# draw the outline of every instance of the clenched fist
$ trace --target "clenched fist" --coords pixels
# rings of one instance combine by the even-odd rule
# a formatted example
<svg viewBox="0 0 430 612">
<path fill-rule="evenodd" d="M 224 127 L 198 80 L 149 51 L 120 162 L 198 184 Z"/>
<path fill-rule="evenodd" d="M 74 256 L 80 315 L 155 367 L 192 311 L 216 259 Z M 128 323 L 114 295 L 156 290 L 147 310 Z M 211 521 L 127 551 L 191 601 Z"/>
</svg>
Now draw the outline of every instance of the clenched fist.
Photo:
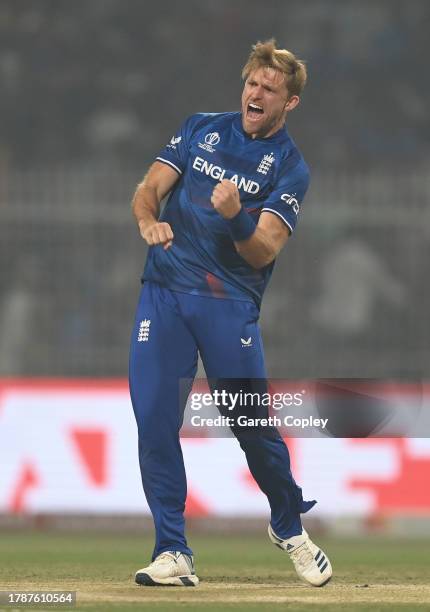
<svg viewBox="0 0 430 612">
<path fill-rule="evenodd" d="M 143 224 L 139 223 L 139 227 L 141 235 L 146 242 L 150 246 L 161 244 L 163 245 L 164 250 L 166 250 L 172 246 L 174 235 L 172 230 L 169 224 L 165 222 L 157 222 L 144 229 Z"/>
<path fill-rule="evenodd" d="M 232 181 L 225 179 L 216 185 L 212 193 L 211 201 L 216 211 L 226 219 L 230 219 L 237 215 L 241 209 L 241 205 L 238 188 Z"/>
</svg>

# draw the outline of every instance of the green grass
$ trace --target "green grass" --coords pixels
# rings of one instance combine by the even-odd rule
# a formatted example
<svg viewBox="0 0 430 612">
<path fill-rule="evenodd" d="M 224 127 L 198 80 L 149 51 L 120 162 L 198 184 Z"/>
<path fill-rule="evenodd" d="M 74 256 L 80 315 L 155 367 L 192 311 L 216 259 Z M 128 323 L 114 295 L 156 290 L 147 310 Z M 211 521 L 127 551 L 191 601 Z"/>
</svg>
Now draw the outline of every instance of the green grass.
<svg viewBox="0 0 430 612">
<path fill-rule="evenodd" d="M 350 612 L 357 610 L 388 611 L 430 610 L 430 541 L 404 540 L 369 537 L 362 539 L 316 539 L 332 560 L 335 576 L 323 590 L 309 587 L 298 581 L 287 556 L 271 545 L 263 534 L 238 536 L 190 536 L 190 543 L 194 550 L 201 585 L 197 588 L 147 588 L 134 585 L 133 578 L 135 570 L 147 563 L 152 547 L 152 539 L 130 535 L 80 533 L 76 534 L 29 533 L 0 533 L 0 589 L 5 590 L 77 590 L 78 611 L 143 610 L 161 611 L 187 609 L 209 612 L 217 610 L 247 611 L 260 610 L 286 610 L 291 611 L 318 610 L 339 612 L 343 610 Z"/>
</svg>

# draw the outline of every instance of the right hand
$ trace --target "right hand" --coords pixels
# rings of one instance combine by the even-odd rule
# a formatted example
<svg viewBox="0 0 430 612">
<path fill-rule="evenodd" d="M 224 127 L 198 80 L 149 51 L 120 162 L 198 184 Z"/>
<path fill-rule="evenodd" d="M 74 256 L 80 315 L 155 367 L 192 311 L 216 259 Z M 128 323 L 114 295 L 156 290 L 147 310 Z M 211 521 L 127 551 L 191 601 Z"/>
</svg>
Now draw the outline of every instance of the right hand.
<svg viewBox="0 0 430 612">
<path fill-rule="evenodd" d="M 140 223 L 139 226 L 140 232 L 142 237 L 147 243 L 150 246 L 161 244 L 163 245 L 164 250 L 166 250 L 172 246 L 174 235 L 170 225 L 165 222 L 157 222 L 144 229 Z"/>
</svg>

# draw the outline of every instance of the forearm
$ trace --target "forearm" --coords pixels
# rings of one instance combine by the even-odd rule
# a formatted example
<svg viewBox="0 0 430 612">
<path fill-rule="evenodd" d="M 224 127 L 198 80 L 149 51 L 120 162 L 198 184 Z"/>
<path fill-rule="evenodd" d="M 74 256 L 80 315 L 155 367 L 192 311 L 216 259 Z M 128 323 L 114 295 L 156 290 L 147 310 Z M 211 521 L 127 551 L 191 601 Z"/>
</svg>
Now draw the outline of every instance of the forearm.
<svg viewBox="0 0 430 612">
<path fill-rule="evenodd" d="M 238 254 L 250 265 L 257 270 L 269 265 L 276 257 L 284 245 L 289 235 L 289 230 L 285 224 L 273 214 L 264 212 L 260 215 L 257 226 L 249 213 L 242 207 L 238 213 L 227 220 L 230 235 L 233 241 Z"/>
<path fill-rule="evenodd" d="M 273 261 L 284 245 L 289 235 L 289 230 L 285 223 L 269 212 L 262 212 L 256 225 L 252 217 L 241 204 L 237 186 L 231 181 L 225 179 L 216 185 L 212 193 L 211 200 L 215 210 L 225 219 L 231 237 L 238 253 L 251 266 L 256 269 L 260 269 L 268 265 Z"/>
<path fill-rule="evenodd" d="M 272 242 L 266 232 L 257 226 L 255 232 L 248 239 L 240 241 L 234 241 L 234 244 L 237 251 L 242 258 L 255 269 L 260 269 L 271 263 L 276 257 L 277 253 Z"/>
<path fill-rule="evenodd" d="M 139 228 L 142 233 L 152 225 L 157 222 L 160 214 L 160 200 L 155 187 L 147 185 L 143 181 L 137 188 L 132 201 L 132 210 Z"/>
<path fill-rule="evenodd" d="M 138 225 L 141 236 L 149 246 L 162 245 L 165 250 L 171 247 L 174 237 L 172 229 L 169 223 L 159 221 L 161 201 L 170 190 L 177 179 L 177 174 L 172 170 L 161 164 L 154 164 L 142 183 L 137 188 L 132 203 L 132 209 Z"/>
</svg>

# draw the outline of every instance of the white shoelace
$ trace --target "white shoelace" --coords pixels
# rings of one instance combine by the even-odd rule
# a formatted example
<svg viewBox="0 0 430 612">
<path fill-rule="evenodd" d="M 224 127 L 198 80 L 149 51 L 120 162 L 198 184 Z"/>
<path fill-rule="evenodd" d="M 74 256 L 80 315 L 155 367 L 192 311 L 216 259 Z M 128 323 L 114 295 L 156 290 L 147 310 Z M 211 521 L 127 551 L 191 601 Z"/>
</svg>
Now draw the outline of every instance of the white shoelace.
<svg viewBox="0 0 430 612">
<path fill-rule="evenodd" d="M 295 565 L 299 566 L 299 569 L 304 570 L 309 567 L 309 566 L 314 560 L 313 554 L 309 547 L 308 547 L 306 542 L 290 553 L 290 557 L 293 561 Z"/>
<path fill-rule="evenodd" d="M 173 561 L 177 564 L 177 560 L 173 553 L 165 552 L 159 555 L 150 565 L 150 567 L 154 566 L 155 565 L 166 565 L 172 562 Z"/>
</svg>

